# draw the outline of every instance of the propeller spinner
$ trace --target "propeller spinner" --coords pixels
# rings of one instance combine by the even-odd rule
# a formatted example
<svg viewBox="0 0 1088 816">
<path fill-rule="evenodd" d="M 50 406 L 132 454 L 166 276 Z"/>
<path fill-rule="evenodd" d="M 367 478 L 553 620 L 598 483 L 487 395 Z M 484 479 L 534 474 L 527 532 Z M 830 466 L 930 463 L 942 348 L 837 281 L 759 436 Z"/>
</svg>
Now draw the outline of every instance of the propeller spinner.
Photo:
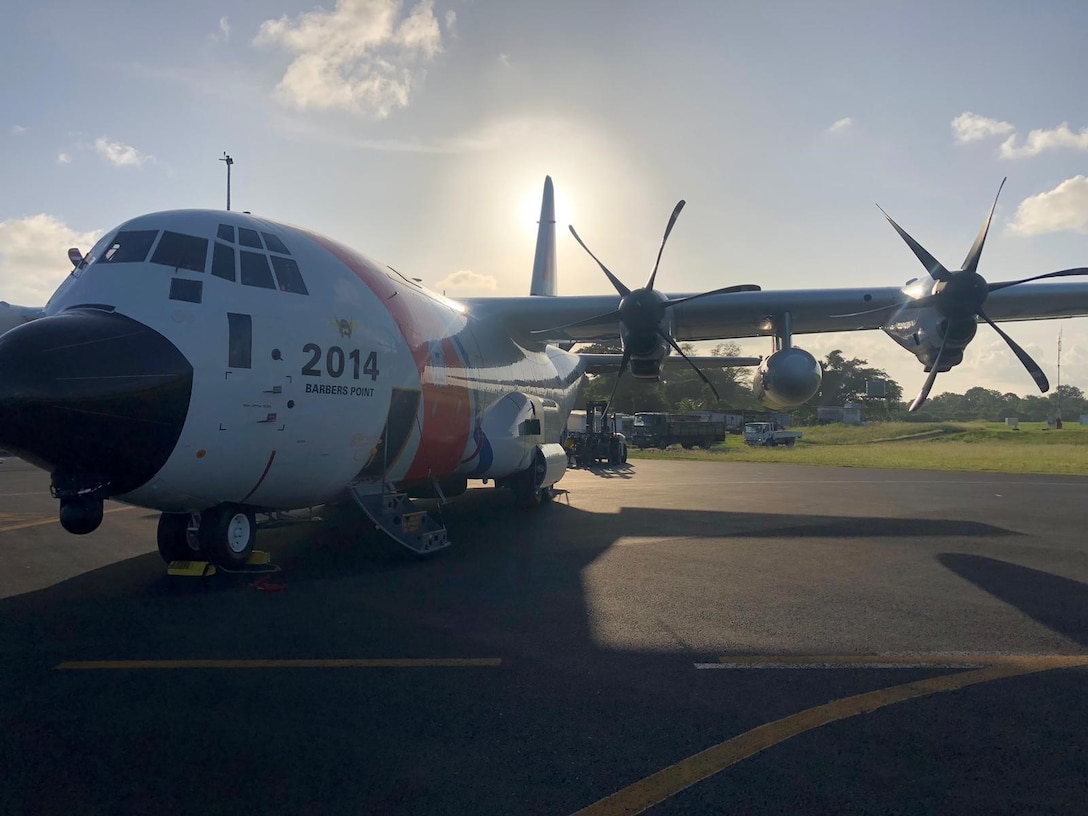
<svg viewBox="0 0 1088 816">
<path fill-rule="evenodd" d="M 700 378 L 711 390 L 716 398 L 720 397 L 714 385 L 692 360 L 686 355 L 679 345 L 663 326 L 666 310 L 678 304 L 713 295 L 761 290 L 758 285 L 743 284 L 725 287 L 689 296 L 671 299 L 653 288 L 665 245 L 681 211 L 687 202 L 680 200 L 673 210 L 664 233 L 653 268 L 645 286 L 634 290 L 630 289 L 601 262 L 586 245 L 571 225 L 569 229 L 574 238 L 598 265 L 622 298 L 615 311 L 535 333 L 547 334 L 566 329 L 617 319 L 622 327 L 625 340 L 623 354 L 615 385 L 608 401 L 610 407 L 622 378 L 628 369 L 634 350 L 652 347 L 660 338 L 689 363 Z"/>
<path fill-rule="evenodd" d="M 982 306 L 991 292 L 1039 279 L 1083 275 L 1088 275 L 1088 268 L 1077 268 L 1042 274 L 1018 280 L 990 284 L 976 271 L 996 206 L 997 196 L 991 210 L 959 270 L 949 271 L 904 230 L 885 212 L 881 210 L 887 220 L 908 245 L 936 283 L 931 294 L 916 299 L 905 305 L 909 308 L 933 307 L 947 322 L 944 338 L 936 356 L 931 363 L 928 376 L 921 390 L 908 409 L 913 413 L 926 401 L 934 383 L 954 323 L 968 321 L 973 324 L 980 318 L 992 327 L 1006 343 L 1032 377 L 1042 392 L 1049 390 L 1049 382 L 1039 366 L 1026 352 L 987 316 Z M 998 197 L 1006 179 L 1002 179 L 998 192 Z"/>
</svg>

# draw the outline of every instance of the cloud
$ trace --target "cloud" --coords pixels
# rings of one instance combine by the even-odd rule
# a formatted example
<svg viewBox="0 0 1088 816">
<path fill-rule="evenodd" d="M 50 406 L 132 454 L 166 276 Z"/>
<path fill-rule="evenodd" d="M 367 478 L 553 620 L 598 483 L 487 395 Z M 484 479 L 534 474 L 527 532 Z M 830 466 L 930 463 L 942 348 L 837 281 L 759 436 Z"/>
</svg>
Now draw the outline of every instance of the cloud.
<svg viewBox="0 0 1088 816">
<path fill-rule="evenodd" d="M 1035 156 L 1045 151 L 1065 148 L 1088 151 L 1088 126 L 1076 134 L 1070 129 L 1067 123 L 1063 122 L 1055 128 L 1050 130 L 1039 129 L 1030 131 L 1027 138 L 1022 146 L 1016 146 L 1017 137 L 1015 133 L 1002 143 L 999 153 L 1002 158 L 1011 159 Z"/>
<path fill-rule="evenodd" d="M 437 282 L 435 288 L 439 291 L 446 293 L 455 293 L 463 295 L 470 295 L 480 292 L 491 292 L 497 290 L 498 284 L 496 279 L 492 276 L 474 272 L 470 270 L 459 270 Z"/>
<path fill-rule="evenodd" d="M 20 125 L 16 124 L 11 126 L 9 130 L 10 134 L 14 136 L 18 136 L 26 132 L 30 128 Z"/>
<path fill-rule="evenodd" d="M 412 92 L 426 74 L 419 65 L 432 59 L 441 49 L 441 33 L 433 9 L 433 0 L 423 0 L 401 19 L 402 0 L 337 0 L 333 12 L 319 9 L 299 15 L 292 20 L 286 16 L 262 22 L 253 45 L 278 47 L 295 55 L 277 87 L 277 95 L 284 104 L 302 110 L 325 110 L 338 109 L 385 118 L 395 109 L 407 106 Z"/>
<path fill-rule="evenodd" d="M 132 166 L 138 167 L 153 159 L 152 155 L 144 153 L 133 146 L 101 137 L 96 140 L 94 146 L 97 152 L 111 163 L 117 167 Z"/>
<path fill-rule="evenodd" d="M 57 156 L 56 160 L 58 164 L 69 164 L 72 162 L 72 158 L 70 154 L 65 152 L 60 152 Z"/>
<path fill-rule="evenodd" d="M 231 28 L 228 16 L 224 16 L 219 19 L 216 30 L 209 35 L 212 40 L 216 41 L 225 42 L 229 42 Z"/>
<path fill-rule="evenodd" d="M 0 297 L 9 302 L 32 306 L 42 306 L 71 271 L 72 266 L 67 257 L 67 249 L 74 246 L 86 253 L 100 236 L 97 232 L 77 232 L 53 216 L 44 214 L 0 221 Z"/>
<path fill-rule="evenodd" d="M 1088 176 L 1078 175 L 1061 183 L 1052 190 L 1029 197 L 1020 203 L 1012 220 L 1007 227 L 1007 232 L 1028 236 L 1068 230 L 1088 234 Z"/>
<path fill-rule="evenodd" d="M 826 134 L 834 134 L 843 132 L 851 128 L 854 124 L 854 119 L 851 117 L 845 117 L 838 120 L 828 127 L 825 131 Z"/>
<path fill-rule="evenodd" d="M 981 116 L 970 112 L 965 112 L 952 120 L 951 125 L 952 132 L 956 142 L 962 144 L 981 140 L 993 136 L 1006 135 L 1015 132 L 1015 127 L 1011 123 Z"/>
</svg>

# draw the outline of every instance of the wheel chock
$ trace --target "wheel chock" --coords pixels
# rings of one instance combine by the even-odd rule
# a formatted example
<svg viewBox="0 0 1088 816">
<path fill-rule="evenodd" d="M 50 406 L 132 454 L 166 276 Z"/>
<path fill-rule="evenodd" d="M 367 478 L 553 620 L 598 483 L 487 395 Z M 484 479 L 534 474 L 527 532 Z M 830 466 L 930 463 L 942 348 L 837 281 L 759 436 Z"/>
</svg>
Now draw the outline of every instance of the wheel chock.
<svg viewBox="0 0 1088 816">
<path fill-rule="evenodd" d="M 211 562 L 205 561 L 179 561 L 172 561 L 168 566 L 167 573 L 170 576 L 181 577 L 208 577 L 216 574 L 216 567 Z"/>
<path fill-rule="evenodd" d="M 251 553 L 246 562 L 246 566 L 260 566 L 269 565 L 271 558 L 269 552 L 254 550 Z"/>
</svg>

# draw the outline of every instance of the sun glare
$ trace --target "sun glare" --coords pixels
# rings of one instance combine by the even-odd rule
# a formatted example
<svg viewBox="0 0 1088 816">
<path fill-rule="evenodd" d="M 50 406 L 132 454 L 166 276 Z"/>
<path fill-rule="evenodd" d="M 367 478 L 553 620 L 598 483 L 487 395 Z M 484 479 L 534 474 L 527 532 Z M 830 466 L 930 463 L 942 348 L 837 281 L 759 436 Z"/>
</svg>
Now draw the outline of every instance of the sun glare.
<svg viewBox="0 0 1088 816">
<path fill-rule="evenodd" d="M 540 215 L 543 187 L 542 181 L 524 194 L 519 207 L 519 222 L 528 233 L 536 236 Z M 567 226 L 573 222 L 574 214 L 568 197 L 560 190 L 556 184 L 554 188 L 555 200 L 556 228 L 557 232 L 567 231 Z"/>
</svg>

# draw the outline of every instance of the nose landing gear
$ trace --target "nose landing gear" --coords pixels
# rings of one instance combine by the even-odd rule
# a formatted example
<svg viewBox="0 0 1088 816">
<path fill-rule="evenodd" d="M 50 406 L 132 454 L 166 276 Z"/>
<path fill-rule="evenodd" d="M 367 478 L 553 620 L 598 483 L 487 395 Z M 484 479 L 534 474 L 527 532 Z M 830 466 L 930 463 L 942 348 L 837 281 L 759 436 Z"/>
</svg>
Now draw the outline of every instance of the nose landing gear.
<svg viewBox="0 0 1088 816">
<path fill-rule="evenodd" d="M 199 513 L 164 513 L 160 516 L 157 539 L 160 554 L 165 562 L 206 560 L 226 569 L 242 569 L 250 560 L 256 539 L 256 525 L 253 512 L 239 505 L 222 504 Z"/>
</svg>

